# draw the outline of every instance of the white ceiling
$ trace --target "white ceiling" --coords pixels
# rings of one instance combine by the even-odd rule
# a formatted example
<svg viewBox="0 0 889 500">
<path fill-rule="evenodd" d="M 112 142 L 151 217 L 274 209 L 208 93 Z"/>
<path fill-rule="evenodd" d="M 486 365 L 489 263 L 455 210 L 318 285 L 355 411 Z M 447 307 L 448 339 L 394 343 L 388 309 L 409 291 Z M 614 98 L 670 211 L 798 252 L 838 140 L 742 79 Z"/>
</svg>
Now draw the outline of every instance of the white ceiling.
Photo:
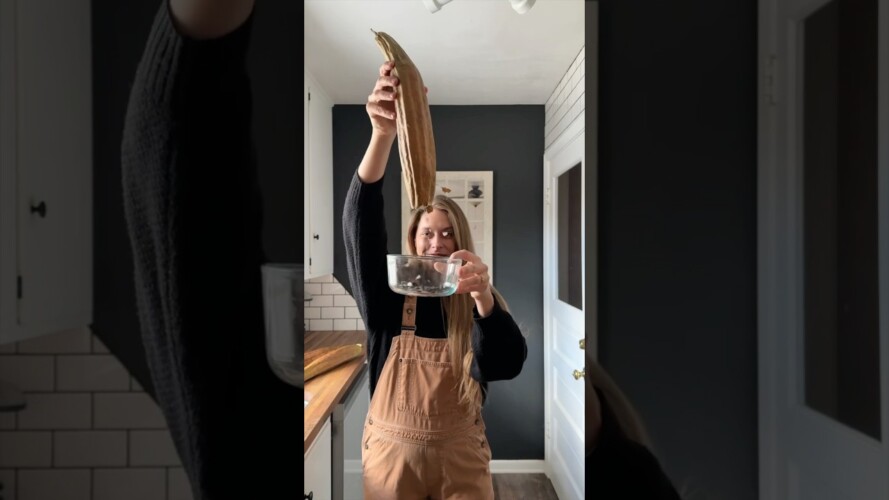
<svg viewBox="0 0 889 500">
<path fill-rule="evenodd" d="M 402 46 L 419 70 L 428 89 L 428 99 L 431 105 L 465 105 L 544 104 L 584 45 L 584 0 L 538 0 L 526 14 L 518 14 L 507 0 L 453 0 L 433 14 L 428 10 L 423 0 L 306 0 L 305 5 L 305 67 L 335 104 L 364 104 L 373 87 L 384 58 L 370 30 L 386 32 Z"/>
</svg>

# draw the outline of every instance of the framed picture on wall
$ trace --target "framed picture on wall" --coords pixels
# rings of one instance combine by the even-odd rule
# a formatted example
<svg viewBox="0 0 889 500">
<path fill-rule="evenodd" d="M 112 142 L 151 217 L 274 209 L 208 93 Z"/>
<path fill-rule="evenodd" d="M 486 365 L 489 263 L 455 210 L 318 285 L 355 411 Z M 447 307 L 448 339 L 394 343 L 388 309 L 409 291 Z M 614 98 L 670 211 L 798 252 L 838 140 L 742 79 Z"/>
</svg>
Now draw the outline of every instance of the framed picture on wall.
<svg viewBox="0 0 889 500">
<path fill-rule="evenodd" d="M 462 209 L 467 218 L 476 252 L 488 266 L 492 284 L 494 279 L 493 244 L 493 171 L 436 171 L 435 195 L 441 194 L 449 197 Z M 411 209 L 406 190 L 402 178 L 402 252 L 407 253 L 406 233 Z"/>
</svg>

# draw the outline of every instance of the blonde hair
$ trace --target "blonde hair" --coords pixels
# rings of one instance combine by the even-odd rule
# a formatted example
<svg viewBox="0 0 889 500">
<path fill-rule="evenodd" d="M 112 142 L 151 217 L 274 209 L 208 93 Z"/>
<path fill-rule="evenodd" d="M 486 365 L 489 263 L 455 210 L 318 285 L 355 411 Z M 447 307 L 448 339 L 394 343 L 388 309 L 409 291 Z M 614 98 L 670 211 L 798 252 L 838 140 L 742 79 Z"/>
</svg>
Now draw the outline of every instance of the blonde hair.
<svg viewBox="0 0 889 500">
<path fill-rule="evenodd" d="M 459 402 L 479 409 L 482 401 L 480 384 L 470 376 L 473 359 L 473 353 L 471 347 L 471 335 L 473 324 L 472 314 L 474 302 L 469 294 L 456 294 L 442 298 L 442 306 L 446 314 L 448 327 L 447 336 L 452 365 L 457 382 L 458 398 Z M 415 238 L 421 218 L 426 213 L 435 210 L 439 210 L 445 213 L 454 232 L 455 250 L 466 250 L 475 253 L 474 245 L 466 216 L 458 205 L 448 197 L 443 195 L 436 195 L 430 205 L 416 209 L 412 213 L 407 232 L 407 244 L 410 254 L 417 255 Z M 503 310 L 508 311 L 508 305 L 500 293 L 491 285 L 492 294 Z"/>
</svg>

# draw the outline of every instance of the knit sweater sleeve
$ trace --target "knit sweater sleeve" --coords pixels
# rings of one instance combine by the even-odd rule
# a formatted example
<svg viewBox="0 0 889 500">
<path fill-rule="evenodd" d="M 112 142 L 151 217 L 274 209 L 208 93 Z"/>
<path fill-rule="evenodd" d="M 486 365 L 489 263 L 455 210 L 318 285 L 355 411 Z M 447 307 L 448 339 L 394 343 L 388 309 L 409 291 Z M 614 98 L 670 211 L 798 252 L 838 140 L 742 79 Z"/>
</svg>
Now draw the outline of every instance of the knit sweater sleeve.
<svg viewBox="0 0 889 500">
<path fill-rule="evenodd" d="M 504 310 L 495 299 L 493 311 L 485 318 L 480 317 L 478 310 L 474 308 L 473 315 L 474 322 L 472 336 L 473 362 L 471 368 L 471 374 L 473 378 L 481 382 L 490 382 L 500 380 L 508 380 L 518 376 L 527 357 L 527 344 L 524 336 L 510 313 Z"/>
<path fill-rule="evenodd" d="M 384 200 L 382 192 L 383 179 L 373 183 L 363 183 L 356 171 L 346 196 L 343 212 L 343 232 L 348 272 L 353 296 L 370 335 L 400 323 L 400 310 L 396 303 L 403 298 L 388 287 L 387 272 L 387 234 L 384 215 Z"/>
<path fill-rule="evenodd" d="M 289 430 L 302 407 L 293 388 L 274 378 L 265 357 L 260 267 L 262 263 L 261 204 L 251 132 L 251 94 L 246 62 L 252 17 L 228 35 L 202 42 L 182 36 L 174 27 L 166 0 L 156 16 L 132 86 L 124 125 L 121 158 L 123 202 L 133 260 L 136 300 L 144 348 L 157 398 L 197 498 L 210 498 L 225 490 L 232 496 L 262 475 L 270 478 L 276 465 L 257 458 L 236 478 L 229 473 L 247 445 L 245 429 L 250 429 L 254 445 L 274 430 L 282 443 L 297 436 Z"/>
</svg>

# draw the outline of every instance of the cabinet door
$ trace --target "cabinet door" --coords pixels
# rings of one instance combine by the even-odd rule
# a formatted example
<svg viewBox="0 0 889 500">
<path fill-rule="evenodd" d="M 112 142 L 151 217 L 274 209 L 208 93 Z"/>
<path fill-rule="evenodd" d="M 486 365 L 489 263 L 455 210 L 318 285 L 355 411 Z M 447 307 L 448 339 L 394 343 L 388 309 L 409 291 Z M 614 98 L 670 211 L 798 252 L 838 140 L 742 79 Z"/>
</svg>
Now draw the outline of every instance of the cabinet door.
<svg viewBox="0 0 889 500">
<path fill-rule="evenodd" d="M 3 211 L 2 238 L 2 309 L 0 344 L 90 324 L 92 312 L 92 117 L 90 2 L 86 0 L 1 0 L 2 4 L 3 39 L 6 43 L 0 55 L 3 70 L 1 98 L 4 118 L 2 132 L 4 152 L 0 166 L 4 188 L 0 194 Z"/>
<path fill-rule="evenodd" d="M 331 424 L 329 417 L 304 458 L 304 495 L 311 493 L 314 500 L 330 499 L 332 494 L 332 447 Z"/>
<path fill-rule="evenodd" d="M 306 227 L 308 241 L 307 266 L 307 277 L 321 276 L 333 273 L 333 186 L 332 173 L 333 169 L 332 158 L 332 103 L 310 75 L 305 74 L 308 82 L 309 134 L 307 143 L 309 147 L 307 169 L 309 178 L 306 195 L 308 203 L 306 210 L 309 215 L 309 223 Z"/>
</svg>

